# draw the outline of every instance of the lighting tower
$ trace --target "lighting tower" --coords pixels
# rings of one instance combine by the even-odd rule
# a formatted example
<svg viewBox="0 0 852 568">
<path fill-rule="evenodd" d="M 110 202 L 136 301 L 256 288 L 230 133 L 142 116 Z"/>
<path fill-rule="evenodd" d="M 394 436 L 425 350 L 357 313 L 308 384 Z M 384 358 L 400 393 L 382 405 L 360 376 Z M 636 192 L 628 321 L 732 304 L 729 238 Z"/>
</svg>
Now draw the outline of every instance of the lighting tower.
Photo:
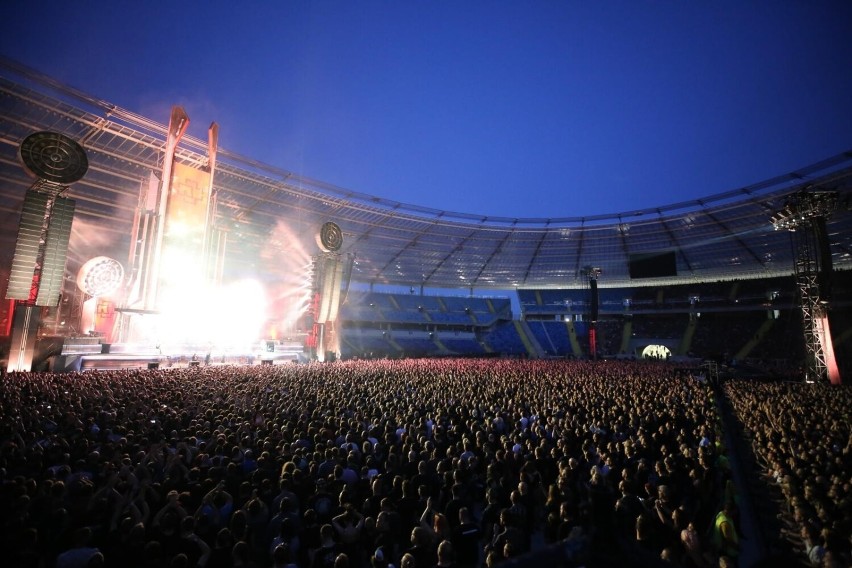
<svg viewBox="0 0 852 568">
<path fill-rule="evenodd" d="M 587 266 L 583 268 L 583 273 L 588 279 L 590 293 L 589 298 L 590 311 L 588 328 L 589 348 L 589 357 L 595 361 L 597 358 L 597 347 L 596 326 L 599 316 L 599 302 L 598 279 L 603 271 L 598 267 Z"/>
<path fill-rule="evenodd" d="M 838 196 L 836 192 L 826 191 L 801 191 L 793 196 L 781 211 L 772 216 L 771 221 L 775 230 L 788 230 L 792 233 L 795 256 L 795 277 L 798 288 L 807 358 L 806 382 L 829 382 L 840 385 L 841 379 L 835 359 L 827 315 L 831 294 L 832 261 L 826 226 L 826 220 L 837 207 Z"/>
</svg>

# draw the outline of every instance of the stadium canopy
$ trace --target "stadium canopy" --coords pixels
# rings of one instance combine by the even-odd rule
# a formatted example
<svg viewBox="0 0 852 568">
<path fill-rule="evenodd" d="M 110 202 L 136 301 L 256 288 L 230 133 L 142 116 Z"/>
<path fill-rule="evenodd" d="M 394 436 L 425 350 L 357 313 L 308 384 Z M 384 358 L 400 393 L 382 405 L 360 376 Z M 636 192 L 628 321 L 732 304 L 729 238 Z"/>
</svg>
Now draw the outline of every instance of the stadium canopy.
<svg viewBox="0 0 852 568">
<path fill-rule="evenodd" d="M 219 148 L 214 183 L 217 204 L 215 228 L 228 233 L 225 277 L 262 276 L 270 258 L 285 257 L 297 249 L 318 252 L 314 234 L 325 221 L 335 221 L 344 232 L 343 252 L 354 253 L 353 283 L 459 289 L 568 288 L 586 284 L 590 267 L 600 270 L 602 287 L 696 282 L 793 274 L 794 254 L 789 232 L 774 229 L 770 218 L 801 191 L 835 191 L 839 196 L 837 208 L 827 222 L 834 268 L 852 269 L 852 150 L 754 185 L 662 207 L 583 217 L 525 218 L 490 217 L 421 207 L 356 192 L 309 179 Z M 24 194 L 34 180 L 28 177 L 17 156 L 21 142 L 35 131 L 56 131 L 81 143 L 89 158 L 89 172 L 67 192 L 78 203 L 69 254 L 69 270 L 93 256 L 111 256 L 123 262 L 128 253 L 131 228 L 141 187 L 162 170 L 166 125 L 90 96 L 15 62 L 0 57 L 0 270 L 8 271 Z M 673 258 L 677 275 L 639 280 L 630 279 L 630 259 L 659 254 Z M 206 167 L 206 140 L 184 136 L 175 159 L 198 168 Z"/>
</svg>

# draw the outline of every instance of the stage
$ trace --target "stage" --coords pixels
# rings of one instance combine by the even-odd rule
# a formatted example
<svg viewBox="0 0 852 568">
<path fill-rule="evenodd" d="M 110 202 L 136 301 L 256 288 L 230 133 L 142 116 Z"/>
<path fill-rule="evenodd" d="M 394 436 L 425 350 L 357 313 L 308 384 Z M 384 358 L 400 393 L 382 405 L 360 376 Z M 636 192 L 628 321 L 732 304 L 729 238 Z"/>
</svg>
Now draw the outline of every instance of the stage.
<svg viewBox="0 0 852 568">
<path fill-rule="evenodd" d="M 250 348 L 239 350 L 218 350 L 209 346 L 188 344 L 166 346 L 138 344 L 115 344 L 103 343 L 99 337 L 84 336 L 73 338 L 54 338 L 52 344 L 62 341 L 61 353 L 47 357 L 46 369 L 55 372 L 69 372 L 93 370 L 184 368 L 229 365 L 274 365 L 307 362 L 308 358 L 300 344 L 293 342 L 276 342 L 265 340 Z"/>
</svg>

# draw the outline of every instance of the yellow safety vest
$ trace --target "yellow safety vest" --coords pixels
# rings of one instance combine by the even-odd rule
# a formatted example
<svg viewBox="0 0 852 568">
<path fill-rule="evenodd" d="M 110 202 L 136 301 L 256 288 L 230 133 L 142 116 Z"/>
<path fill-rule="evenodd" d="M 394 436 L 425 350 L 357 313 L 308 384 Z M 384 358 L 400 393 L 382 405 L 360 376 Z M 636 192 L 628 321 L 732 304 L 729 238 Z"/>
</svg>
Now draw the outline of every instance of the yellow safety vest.
<svg viewBox="0 0 852 568">
<path fill-rule="evenodd" d="M 732 520 L 722 511 L 717 514 L 714 524 L 714 544 L 719 552 L 727 556 L 734 556 L 738 555 L 738 536 Z M 728 523 L 731 536 L 731 540 L 726 540 L 723 534 L 722 527 L 723 523 Z"/>
</svg>

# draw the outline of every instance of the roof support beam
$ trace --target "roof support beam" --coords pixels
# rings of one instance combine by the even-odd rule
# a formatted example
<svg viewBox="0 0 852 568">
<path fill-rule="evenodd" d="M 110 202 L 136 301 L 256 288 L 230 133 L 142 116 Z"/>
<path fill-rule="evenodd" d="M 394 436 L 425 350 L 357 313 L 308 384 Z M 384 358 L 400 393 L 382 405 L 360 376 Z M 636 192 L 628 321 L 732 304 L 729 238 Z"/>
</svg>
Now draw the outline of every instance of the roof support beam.
<svg viewBox="0 0 852 568">
<path fill-rule="evenodd" d="M 437 219 L 431 224 L 427 225 L 412 239 L 386 262 L 378 272 L 377 276 L 385 274 L 387 270 L 397 262 L 397 260 L 411 249 L 417 246 L 420 237 L 427 233 L 428 229 L 436 225 L 437 223 Z M 421 285 L 425 283 L 426 279 L 425 275 L 423 275 Z"/>
<path fill-rule="evenodd" d="M 578 241 L 577 252 L 575 262 L 575 270 L 574 268 L 575 280 L 579 277 L 581 268 L 580 265 L 583 252 L 585 232 L 584 227 L 584 221 L 580 228 Z"/>
<path fill-rule="evenodd" d="M 515 232 L 514 224 L 512 229 L 508 231 L 504 237 L 497 244 L 495 248 L 483 264 L 472 280 L 472 285 L 478 282 L 484 272 L 493 259 L 502 251 L 503 246 Z"/>
<path fill-rule="evenodd" d="M 521 284 L 525 284 L 528 279 L 534 265 L 535 265 L 537 258 L 548 232 L 546 230 L 542 232 L 537 244 L 534 252 L 527 266 L 522 279 Z"/>
<path fill-rule="evenodd" d="M 667 224 L 666 220 L 663 216 L 662 211 L 658 210 L 661 225 L 673 244 L 677 253 L 681 258 L 690 273 L 692 273 L 693 269 L 689 259 L 682 249 L 676 236 Z"/>
<path fill-rule="evenodd" d="M 464 244 L 466 243 L 476 234 L 477 230 L 475 228 L 465 236 L 452 250 L 439 261 L 435 267 L 424 279 L 423 284 L 427 283 L 442 266 L 459 251 L 464 249 Z M 471 286 L 472 282 L 466 280 L 465 286 Z"/>
<path fill-rule="evenodd" d="M 759 257 L 745 242 L 742 238 L 734 233 L 725 223 L 720 220 L 710 210 L 705 210 L 704 213 L 712 220 L 744 250 L 748 253 L 748 255 L 764 268 L 766 268 L 766 264 L 764 260 Z"/>
</svg>

